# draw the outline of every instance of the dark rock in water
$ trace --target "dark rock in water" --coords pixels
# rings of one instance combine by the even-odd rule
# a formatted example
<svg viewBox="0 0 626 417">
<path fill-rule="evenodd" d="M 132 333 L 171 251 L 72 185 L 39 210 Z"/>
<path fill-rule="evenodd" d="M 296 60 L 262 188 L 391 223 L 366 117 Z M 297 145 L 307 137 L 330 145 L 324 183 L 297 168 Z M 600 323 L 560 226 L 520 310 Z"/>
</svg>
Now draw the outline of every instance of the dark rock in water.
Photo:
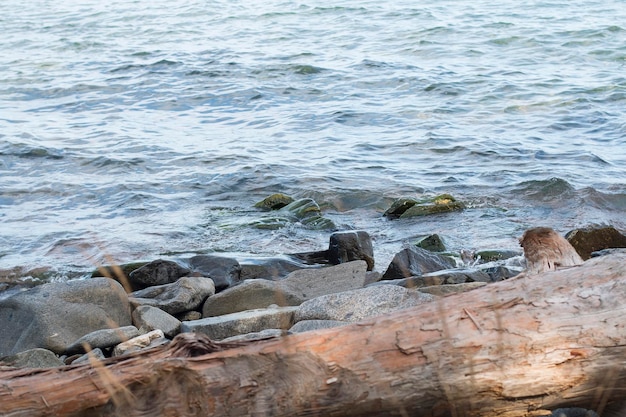
<svg viewBox="0 0 626 417">
<path fill-rule="evenodd" d="M 436 234 L 424 236 L 417 239 L 414 243 L 417 246 L 423 249 L 433 252 L 444 252 L 446 249 L 444 244 L 441 238 Z"/>
<path fill-rule="evenodd" d="M 271 216 L 252 222 L 251 226 L 262 229 L 278 229 L 293 223 L 299 223 L 310 229 L 319 230 L 336 230 L 335 224 L 330 220 L 322 216 L 321 210 L 318 204 L 311 198 L 302 198 L 304 199 L 295 200 L 279 209 L 273 211 Z"/>
<path fill-rule="evenodd" d="M 328 253 L 328 259 L 330 263 L 335 265 L 356 260 L 363 260 L 367 262 L 367 270 L 371 271 L 374 267 L 374 256 L 372 242 L 368 233 L 364 231 L 346 231 L 333 233 L 330 237 Z"/>
<path fill-rule="evenodd" d="M 573 230 L 567 233 L 565 237 L 574 248 L 584 261 L 589 259 L 592 252 L 610 248 L 626 248 L 626 236 L 621 233 L 612 226 L 589 226 L 589 227 Z"/>
<path fill-rule="evenodd" d="M 53 352 L 49 350 L 40 348 L 34 348 L 36 349 L 31 349 L 18 353 L 14 355 L 2 358 L 2 364 L 5 365 L 17 368 L 52 368 L 64 365 L 64 362 Z"/>
<path fill-rule="evenodd" d="M 414 276 L 420 276 L 427 273 L 452 268 L 456 265 L 453 259 L 436 254 L 415 246 L 411 246 L 403 250 L 395 255 L 391 263 L 386 271 L 383 275 L 382 280 L 391 279 L 404 278 Z"/>
<path fill-rule="evenodd" d="M 129 279 L 132 287 L 140 289 L 152 286 L 168 284 L 174 282 L 180 278 L 189 274 L 190 270 L 175 262 L 166 260 L 155 260 L 133 271 L 129 275 Z"/>
<path fill-rule="evenodd" d="M 288 205 L 294 201 L 293 198 L 281 193 L 277 193 L 267 197 L 261 201 L 257 202 L 254 207 L 263 209 L 268 210 L 277 210 L 282 208 Z"/>
<path fill-rule="evenodd" d="M 522 251 L 504 250 L 500 250 L 495 249 L 491 250 L 483 250 L 475 252 L 474 256 L 482 263 L 498 261 L 508 259 L 513 257 L 522 255 Z"/>
<path fill-rule="evenodd" d="M 147 305 L 159 308 L 170 314 L 175 314 L 187 311 L 195 310 L 200 307 L 207 298 L 215 293 L 215 288 L 212 279 L 201 277 L 182 277 L 174 283 L 149 287 L 129 294 L 129 302 L 135 306 Z"/>
<path fill-rule="evenodd" d="M 417 200 L 410 198 L 401 198 L 394 201 L 390 207 L 390 208 L 386 210 L 382 215 L 391 219 L 396 219 L 398 218 L 411 207 L 419 203 Z"/>
<path fill-rule="evenodd" d="M 192 271 L 200 274 L 203 276 L 211 278 L 214 282 L 216 291 L 218 292 L 237 284 L 241 281 L 241 266 L 237 260 L 233 258 L 210 255 L 200 255 L 190 258 L 188 261 L 189 266 Z"/>
<path fill-rule="evenodd" d="M 126 326 L 122 327 L 109 329 L 103 329 L 92 332 L 81 337 L 69 346 L 68 347 L 65 353 L 69 355 L 76 353 L 81 353 L 85 352 L 85 345 L 90 349 L 97 348 L 103 349 L 112 347 L 118 344 L 133 338 L 139 335 L 139 330 L 134 326 Z"/>
<path fill-rule="evenodd" d="M 33 348 L 44 348 L 60 354 L 66 351 L 67 347 L 81 337 L 96 330 L 131 325 L 130 307 L 127 294 L 119 282 L 106 278 L 93 278 L 84 280 L 75 280 L 45 284 L 17 294 L 0 301 L 0 356 L 10 355 Z"/>
<path fill-rule="evenodd" d="M 306 264 L 289 259 L 277 258 L 267 258 L 265 259 L 249 259 L 240 261 L 241 269 L 240 277 L 241 281 L 259 278 L 273 280 L 281 279 L 285 277 L 290 273 L 296 270 L 302 269 L 307 267 Z M 327 255 L 325 258 L 327 264 Z"/>
</svg>

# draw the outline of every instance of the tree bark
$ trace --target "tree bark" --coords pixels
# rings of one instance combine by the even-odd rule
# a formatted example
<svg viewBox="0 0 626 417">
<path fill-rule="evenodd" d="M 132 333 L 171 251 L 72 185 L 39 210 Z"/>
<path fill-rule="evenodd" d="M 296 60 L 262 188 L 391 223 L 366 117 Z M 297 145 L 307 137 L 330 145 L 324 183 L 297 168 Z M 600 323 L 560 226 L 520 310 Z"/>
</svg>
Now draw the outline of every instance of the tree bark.
<svg viewBox="0 0 626 417">
<path fill-rule="evenodd" d="M 117 416 L 481 416 L 531 416 L 547 414 L 546 410 L 568 406 L 581 406 L 602 412 L 607 406 L 626 397 L 626 302 L 626 253 L 592 259 L 579 267 L 494 283 L 466 293 L 444 297 L 430 303 L 344 327 L 297 334 L 209 353 L 215 349 L 228 348 L 191 334 L 181 335 L 167 347 L 89 365 L 63 367 L 49 370 L 0 370 L 0 414 L 15 416 Z"/>
</svg>

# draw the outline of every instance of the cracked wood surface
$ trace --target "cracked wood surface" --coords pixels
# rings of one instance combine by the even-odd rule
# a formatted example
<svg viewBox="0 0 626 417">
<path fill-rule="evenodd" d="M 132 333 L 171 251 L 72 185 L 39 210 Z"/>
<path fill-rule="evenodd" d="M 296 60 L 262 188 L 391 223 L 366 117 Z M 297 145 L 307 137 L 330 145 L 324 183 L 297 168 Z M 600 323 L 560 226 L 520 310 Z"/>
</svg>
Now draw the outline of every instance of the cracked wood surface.
<svg viewBox="0 0 626 417">
<path fill-rule="evenodd" d="M 600 411 L 626 396 L 626 331 L 625 327 L 626 255 L 618 254 L 590 260 L 580 267 L 498 282 L 465 293 L 447 296 L 426 304 L 348 326 L 298 334 L 246 345 L 219 346 L 199 336 L 181 335 L 170 346 L 89 365 L 71 366 L 48 370 L 0 370 L 0 414 L 14 416 L 75 415 L 88 416 L 115 415 L 138 416 L 331 416 L 530 416 L 546 414 L 545 410 L 568 406 L 582 406 Z"/>
</svg>

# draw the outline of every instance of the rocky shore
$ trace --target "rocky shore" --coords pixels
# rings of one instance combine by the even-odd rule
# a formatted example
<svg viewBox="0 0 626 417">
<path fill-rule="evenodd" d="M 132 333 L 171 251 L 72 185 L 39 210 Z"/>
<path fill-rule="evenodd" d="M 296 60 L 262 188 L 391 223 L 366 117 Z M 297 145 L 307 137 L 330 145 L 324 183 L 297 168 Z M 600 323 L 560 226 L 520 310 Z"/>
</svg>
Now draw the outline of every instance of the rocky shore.
<svg viewBox="0 0 626 417">
<path fill-rule="evenodd" d="M 166 343 L 181 332 L 203 333 L 213 340 L 228 341 L 265 339 L 295 333 L 343 325 L 428 302 L 451 293 L 466 291 L 514 276 L 524 268 L 523 252 L 493 250 L 474 253 L 449 253 L 437 235 L 426 236 L 403 248 L 382 273 L 375 270 L 372 241 L 366 231 L 344 231 L 331 233 L 328 248 L 315 252 L 285 255 L 281 257 L 243 260 L 213 255 L 200 255 L 178 260 L 163 260 L 99 268 L 90 279 L 50 283 L 19 292 L 0 301 L 0 325 L 3 337 L 0 341 L 0 356 L 5 367 L 55 367 L 115 356 Z M 598 251 L 626 246 L 626 237 L 614 228 L 597 226 L 571 231 L 567 237 L 585 260 Z"/>
</svg>

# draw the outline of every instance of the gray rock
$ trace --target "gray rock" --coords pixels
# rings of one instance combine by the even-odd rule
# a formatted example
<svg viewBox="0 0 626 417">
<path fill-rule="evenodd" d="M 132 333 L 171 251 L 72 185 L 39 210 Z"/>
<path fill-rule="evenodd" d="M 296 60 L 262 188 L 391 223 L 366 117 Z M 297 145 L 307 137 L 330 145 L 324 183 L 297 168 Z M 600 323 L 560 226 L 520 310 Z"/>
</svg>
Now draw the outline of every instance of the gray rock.
<svg viewBox="0 0 626 417">
<path fill-rule="evenodd" d="M 347 322 L 334 320 L 304 320 L 298 322 L 293 326 L 289 329 L 289 333 L 299 333 L 309 331 L 331 328 L 346 325 L 351 323 Z"/>
<path fill-rule="evenodd" d="M 344 263 L 339 265 L 316 269 L 304 269 L 293 272 L 279 283 L 303 299 L 311 299 L 323 295 L 361 288 L 365 285 L 367 264 L 365 261 L 360 260 Z"/>
<path fill-rule="evenodd" d="M 202 318 L 202 313 L 199 311 L 194 311 L 196 310 L 192 311 L 188 311 L 183 313 L 176 314 L 175 317 L 176 318 L 180 321 L 186 321 L 197 320 Z"/>
<path fill-rule="evenodd" d="M 181 328 L 181 332 L 193 332 L 206 334 L 210 338 L 214 340 L 219 340 L 234 336 L 248 333 L 257 332 L 267 329 L 289 329 L 294 323 L 293 316 L 298 307 L 277 307 L 274 308 L 251 310 L 192 321 L 183 322 Z"/>
<path fill-rule="evenodd" d="M 298 307 L 295 318 L 296 322 L 304 320 L 333 320 L 355 322 L 360 321 L 366 318 L 380 315 L 421 304 L 435 299 L 433 296 L 393 285 L 382 285 L 321 296 L 305 302 Z"/>
<path fill-rule="evenodd" d="M 103 352 L 100 348 L 97 348 L 90 351 L 90 352 L 80 356 L 70 362 L 72 364 L 90 363 L 90 358 L 92 358 L 98 361 L 104 360 L 106 357 Z"/>
<path fill-rule="evenodd" d="M 164 337 L 164 333 L 160 330 L 157 329 L 119 344 L 114 347 L 113 352 L 113 356 L 117 356 L 153 347 L 169 342 L 169 340 Z"/>
<path fill-rule="evenodd" d="M 296 306 L 302 303 L 304 299 L 293 291 L 287 288 L 282 282 L 278 282 L 261 279 L 251 279 L 245 281 L 239 285 L 228 289 L 222 292 L 208 298 L 203 305 L 202 312 L 202 317 L 210 317 L 233 313 L 248 310 L 266 308 L 273 304 L 280 306 Z"/>
<path fill-rule="evenodd" d="M 200 277 L 184 277 L 171 284 L 155 286 L 134 292 L 129 295 L 129 300 L 133 306 L 147 305 L 159 308 L 170 314 L 174 314 L 192 310 L 198 309 L 207 298 L 215 293 L 215 288 L 212 279 Z"/>
<path fill-rule="evenodd" d="M 445 270 L 433 272 L 424 275 L 424 277 L 435 277 L 443 279 L 443 284 L 458 284 L 468 282 L 493 282 L 489 274 L 480 270 L 469 270 L 453 269 L 451 270 Z"/>
<path fill-rule="evenodd" d="M 131 325 L 130 308 L 127 295 L 120 283 L 108 278 L 93 278 L 84 280 L 78 280 L 45 284 L 17 294 L 0 301 L 0 356 L 10 355 L 33 348 L 44 348 L 60 354 L 66 351 L 67 347 L 81 337 L 96 330 Z"/>
<path fill-rule="evenodd" d="M 423 287 L 439 285 L 443 285 L 445 281 L 445 277 L 433 276 L 414 276 L 406 278 L 389 280 L 381 280 L 368 285 L 368 287 L 372 286 L 389 285 L 395 285 L 407 288 L 419 288 Z"/>
<path fill-rule="evenodd" d="M 575 229 L 567 233 L 565 237 L 578 253 L 584 261 L 591 257 L 591 253 L 597 251 L 610 248 L 626 248 L 626 236 L 612 226 L 604 226 L 594 225 L 579 229 Z"/>
<path fill-rule="evenodd" d="M 454 261 L 450 258 L 436 254 L 415 246 L 410 246 L 395 255 L 390 265 L 384 274 L 382 279 L 393 279 L 404 278 L 414 276 L 419 276 L 431 272 L 452 268 L 456 266 Z"/>
<path fill-rule="evenodd" d="M 237 260 L 233 258 L 223 257 L 212 255 L 199 255 L 188 259 L 189 267 L 195 272 L 212 279 L 214 283 L 217 292 L 221 291 L 239 283 L 241 279 L 241 266 Z"/>
<path fill-rule="evenodd" d="M 335 265 L 357 260 L 363 260 L 367 262 L 367 270 L 371 271 L 374 267 L 374 256 L 372 242 L 368 233 L 364 231 L 344 231 L 334 233 L 330 236 L 330 240 L 328 254 L 328 258 L 330 263 Z"/>
<path fill-rule="evenodd" d="M 436 296 L 443 296 L 458 293 L 465 292 L 488 285 L 484 282 L 466 282 L 468 283 L 454 284 L 449 284 L 441 285 L 419 288 L 418 291 L 423 293 L 430 294 Z"/>
<path fill-rule="evenodd" d="M 128 277 L 133 288 L 144 288 L 157 285 L 162 285 L 172 283 L 176 281 L 180 278 L 189 274 L 190 270 L 175 262 L 166 260 L 156 260 L 145 265 L 130 272 Z"/>
<path fill-rule="evenodd" d="M 36 348 L 34 349 L 30 349 L 2 359 L 2 363 L 8 366 L 19 368 L 52 368 L 62 366 L 64 365 L 63 361 L 53 352 L 49 350 L 40 348 Z"/>
<path fill-rule="evenodd" d="M 69 355 L 80 352 L 85 352 L 85 345 L 87 345 L 90 349 L 97 348 L 103 349 L 112 347 L 118 344 L 133 338 L 139 335 L 138 329 L 134 326 L 126 326 L 118 328 L 97 330 L 81 337 L 73 343 L 67 348 L 66 353 Z"/>
<path fill-rule="evenodd" d="M 441 238 L 436 234 L 432 234 L 434 235 L 421 236 L 413 243 L 417 246 L 423 249 L 433 252 L 444 252 L 446 249 L 444 244 Z"/>
<path fill-rule="evenodd" d="M 256 341 L 269 339 L 273 338 L 277 338 L 285 335 L 286 331 L 281 329 L 266 329 L 259 332 L 248 333 L 246 334 L 229 337 L 220 341 L 225 342 L 248 341 Z"/>
<path fill-rule="evenodd" d="M 492 282 L 497 282 L 517 275 L 522 271 L 516 271 L 500 265 L 501 266 L 497 266 L 486 268 L 481 270 L 489 275 Z"/>
<path fill-rule="evenodd" d="M 264 258 L 244 259 L 240 261 L 241 269 L 240 277 L 242 281 L 250 279 L 256 279 L 260 278 L 270 280 L 276 280 L 284 278 L 290 273 L 296 270 L 302 269 L 307 267 L 307 265 L 288 258 Z"/>
<path fill-rule="evenodd" d="M 171 339 L 180 332 L 181 322 L 170 314 L 158 308 L 146 305 L 136 307 L 132 314 L 133 323 L 140 329 L 140 332 L 145 333 L 158 329 L 162 330 L 165 336 Z"/>
</svg>

